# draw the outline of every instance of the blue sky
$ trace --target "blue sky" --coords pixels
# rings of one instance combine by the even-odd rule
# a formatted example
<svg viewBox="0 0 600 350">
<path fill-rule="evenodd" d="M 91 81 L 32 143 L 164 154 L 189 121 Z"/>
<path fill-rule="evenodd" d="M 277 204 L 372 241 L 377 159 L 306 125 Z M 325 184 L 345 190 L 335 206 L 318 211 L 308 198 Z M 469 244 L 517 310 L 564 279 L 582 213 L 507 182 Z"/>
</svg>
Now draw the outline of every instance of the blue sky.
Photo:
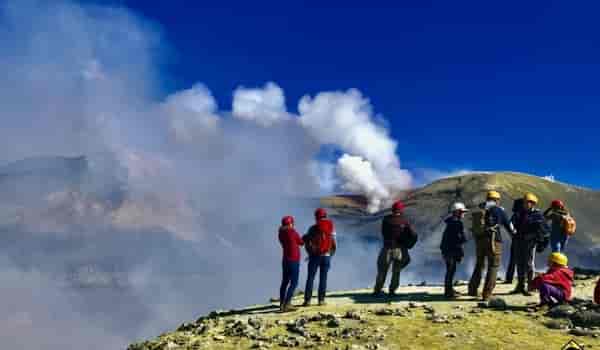
<svg viewBox="0 0 600 350">
<path fill-rule="evenodd" d="M 511 170 L 543 175 L 554 174 L 559 180 L 600 189 L 600 170 L 596 164 L 600 147 L 598 114 L 600 110 L 600 30 L 597 21 L 600 4 L 592 2 L 539 1 L 490 3 L 486 2 L 412 1 L 386 6 L 365 7 L 376 2 L 329 2 L 326 8 L 316 2 L 247 1 L 233 2 L 163 1 L 99 1 L 125 6 L 156 23 L 169 46 L 169 53 L 163 56 L 162 78 L 167 90 L 186 88 L 197 82 L 206 83 L 224 109 L 230 108 L 232 91 L 238 86 L 260 86 L 272 80 L 284 88 L 288 108 L 294 112 L 300 96 L 327 90 L 359 89 L 370 99 L 376 112 L 389 121 L 391 134 L 399 142 L 398 153 L 404 168 Z"/>
</svg>

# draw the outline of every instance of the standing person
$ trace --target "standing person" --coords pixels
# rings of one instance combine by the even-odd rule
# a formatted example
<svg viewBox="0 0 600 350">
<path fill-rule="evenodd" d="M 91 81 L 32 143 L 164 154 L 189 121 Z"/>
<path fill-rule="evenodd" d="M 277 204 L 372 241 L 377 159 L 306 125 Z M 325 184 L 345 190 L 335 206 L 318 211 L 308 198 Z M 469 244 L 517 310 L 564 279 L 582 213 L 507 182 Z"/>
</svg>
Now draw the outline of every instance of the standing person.
<svg viewBox="0 0 600 350">
<path fill-rule="evenodd" d="M 282 280 L 280 288 L 280 308 L 283 313 L 296 310 L 291 304 L 291 301 L 298 283 L 300 262 L 301 255 L 299 247 L 304 244 L 300 236 L 294 228 L 294 218 L 291 216 L 285 216 L 282 221 L 278 236 L 283 251 L 282 266 Z"/>
<path fill-rule="evenodd" d="M 565 302 L 571 300 L 574 272 L 567 267 L 568 259 L 563 253 L 555 252 L 550 255 L 548 260 L 549 268 L 547 272 L 536 277 L 532 282 L 532 288 L 540 291 L 540 306 L 547 305 L 551 307 Z"/>
<path fill-rule="evenodd" d="M 518 281 L 516 288 L 510 293 L 515 294 L 522 294 L 526 296 L 531 296 L 532 284 L 534 269 L 534 262 L 535 252 L 541 253 L 547 247 L 549 240 L 550 230 L 540 210 L 536 208 L 539 201 L 537 197 L 532 193 L 528 193 L 524 195 L 525 206 L 525 210 L 520 220 L 514 240 L 516 244 L 516 258 Z"/>
<path fill-rule="evenodd" d="M 511 236 L 510 253 L 509 262 L 507 266 L 505 282 L 507 284 L 512 284 L 514 276 L 516 269 L 516 261 L 515 254 L 516 246 L 515 241 L 513 236 Z M 525 209 L 524 198 L 518 198 L 513 202 L 513 206 L 512 210 L 513 214 L 510 220 L 514 227 L 518 227 L 520 219 L 524 213 Z"/>
<path fill-rule="evenodd" d="M 549 208 L 544 213 L 544 217 L 547 221 L 551 221 L 551 226 L 550 245 L 553 252 L 564 252 L 567 242 L 569 237 L 565 231 L 564 226 L 564 221 L 566 217 L 570 215 L 564 204 L 561 200 L 554 200 Z"/>
<path fill-rule="evenodd" d="M 314 280 L 318 269 L 319 271 L 318 305 L 325 305 L 325 301 L 327 286 L 327 277 L 331 262 L 331 258 L 337 249 L 336 234 L 333 222 L 327 218 L 327 214 L 326 210 L 322 208 L 318 208 L 314 213 L 316 222 L 303 237 L 309 257 L 308 273 L 305 291 L 305 298 L 303 306 L 310 306 L 312 297 Z"/>
<path fill-rule="evenodd" d="M 382 222 L 381 232 L 383 239 L 383 246 L 377 260 L 377 275 L 373 295 L 378 297 L 383 295 L 382 291 L 390 265 L 392 265 L 392 276 L 389 288 L 389 295 L 394 296 L 400 281 L 400 273 L 410 262 L 410 256 L 408 251 L 416 242 L 416 235 L 409 222 L 404 216 L 404 204 L 400 201 L 396 201 L 392 207 L 392 214 L 385 216 Z"/>
<path fill-rule="evenodd" d="M 499 192 L 495 191 L 488 191 L 486 201 L 479 206 L 480 210 L 479 213 L 473 215 L 473 233 L 476 240 L 476 263 L 469 284 L 469 295 L 477 297 L 483 269 L 487 260 L 487 271 L 482 296 L 482 300 L 488 300 L 492 294 L 496 284 L 497 273 L 501 262 L 502 250 L 502 238 L 500 226 L 503 226 L 510 234 L 514 234 L 514 229 L 503 208 L 499 206 L 501 196 Z"/>
<path fill-rule="evenodd" d="M 600 304 L 600 278 L 597 282 L 594 292 L 594 301 L 596 304 Z"/>
<path fill-rule="evenodd" d="M 446 226 L 441 241 L 440 248 L 446 264 L 445 287 L 445 297 L 450 298 L 454 298 L 459 294 L 453 287 L 453 281 L 457 266 L 457 264 L 461 262 L 464 255 L 463 244 L 467 242 L 464 231 L 463 219 L 465 214 L 468 210 L 462 202 L 453 203 L 452 210 L 452 214 L 445 220 Z"/>
</svg>

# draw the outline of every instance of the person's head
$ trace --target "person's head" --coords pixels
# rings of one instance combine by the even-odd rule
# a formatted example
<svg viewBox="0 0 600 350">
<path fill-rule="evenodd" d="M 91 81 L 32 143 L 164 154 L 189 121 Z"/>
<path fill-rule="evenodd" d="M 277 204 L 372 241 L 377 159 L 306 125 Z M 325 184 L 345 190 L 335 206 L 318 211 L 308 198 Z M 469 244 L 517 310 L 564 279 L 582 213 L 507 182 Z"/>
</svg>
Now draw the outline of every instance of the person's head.
<svg viewBox="0 0 600 350">
<path fill-rule="evenodd" d="M 492 201 L 498 203 L 501 199 L 501 195 L 499 192 L 492 190 L 490 191 L 488 191 L 486 198 L 487 201 Z"/>
<path fill-rule="evenodd" d="M 320 220 L 327 218 L 327 212 L 326 210 L 322 208 L 317 208 L 319 209 L 316 209 L 314 214 L 315 218 L 317 221 Z"/>
<path fill-rule="evenodd" d="M 564 209 L 565 207 L 564 203 L 560 200 L 553 200 L 551 204 L 552 209 Z"/>
<path fill-rule="evenodd" d="M 451 209 L 453 216 L 457 217 L 458 218 L 463 218 L 465 213 L 469 211 L 466 207 L 464 203 L 458 202 L 452 205 Z"/>
<path fill-rule="evenodd" d="M 559 252 L 555 252 L 551 254 L 550 255 L 548 259 L 548 263 L 550 266 L 563 267 L 567 266 L 568 262 L 568 260 L 567 256 Z"/>
<path fill-rule="evenodd" d="M 293 216 L 284 216 L 281 221 L 281 225 L 284 227 L 290 227 L 290 228 L 294 226 L 294 220 Z"/>
<path fill-rule="evenodd" d="M 531 193 L 527 193 L 524 195 L 525 205 L 528 210 L 532 209 L 536 207 L 539 201 L 537 196 L 535 194 Z"/>
<path fill-rule="evenodd" d="M 404 212 L 405 206 L 403 202 L 401 201 L 397 201 L 393 203 L 392 208 L 392 213 L 396 215 L 402 214 Z"/>
</svg>

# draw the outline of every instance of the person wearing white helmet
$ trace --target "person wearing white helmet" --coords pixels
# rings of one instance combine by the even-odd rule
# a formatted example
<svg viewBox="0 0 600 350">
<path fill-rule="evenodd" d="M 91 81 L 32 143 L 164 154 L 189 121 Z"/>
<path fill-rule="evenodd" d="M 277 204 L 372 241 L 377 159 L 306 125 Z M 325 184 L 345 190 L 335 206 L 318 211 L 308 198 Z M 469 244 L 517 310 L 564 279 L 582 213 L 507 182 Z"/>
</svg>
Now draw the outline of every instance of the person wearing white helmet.
<svg viewBox="0 0 600 350">
<path fill-rule="evenodd" d="M 445 291 L 444 295 L 448 298 L 454 298 L 459 294 L 453 287 L 453 281 L 457 266 L 457 264 L 461 262 L 464 255 L 463 244 L 467 242 L 462 219 L 468 210 L 464 203 L 458 202 L 452 205 L 451 209 L 452 213 L 445 221 L 446 225 L 442 238 L 440 246 L 441 252 L 446 264 L 445 287 Z"/>
</svg>

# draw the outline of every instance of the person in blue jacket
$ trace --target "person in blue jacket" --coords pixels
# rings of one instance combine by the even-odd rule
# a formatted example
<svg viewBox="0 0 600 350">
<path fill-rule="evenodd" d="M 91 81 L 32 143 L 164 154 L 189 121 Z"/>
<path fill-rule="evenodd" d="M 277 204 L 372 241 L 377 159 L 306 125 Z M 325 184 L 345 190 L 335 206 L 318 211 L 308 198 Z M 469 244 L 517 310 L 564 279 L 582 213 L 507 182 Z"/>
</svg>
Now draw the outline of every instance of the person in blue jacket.
<svg viewBox="0 0 600 350">
<path fill-rule="evenodd" d="M 464 255 L 463 244 L 467 242 L 464 230 L 463 220 L 465 213 L 469 211 L 463 203 L 457 202 L 452 205 L 452 214 L 445 220 L 446 226 L 441 241 L 440 248 L 444 259 L 446 263 L 445 288 L 444 296 L 448 298 L 454 298 L 459 294 L 453 287 L 453 281 L 457 266 L 457 264 L 461 262 Z"/>
</svg>

